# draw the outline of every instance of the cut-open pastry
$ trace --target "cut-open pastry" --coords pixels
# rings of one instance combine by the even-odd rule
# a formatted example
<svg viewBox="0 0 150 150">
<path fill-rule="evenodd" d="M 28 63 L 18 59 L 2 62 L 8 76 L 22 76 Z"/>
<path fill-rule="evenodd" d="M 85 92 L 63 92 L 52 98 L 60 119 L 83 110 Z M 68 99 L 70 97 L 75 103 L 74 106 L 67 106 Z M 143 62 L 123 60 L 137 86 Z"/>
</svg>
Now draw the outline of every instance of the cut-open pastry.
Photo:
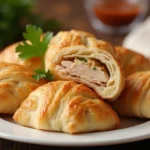
<svg viewBox="0 0 150 150">
<path fill-rule="evenodd" d="M 97 39 L 94 35 L 88 32 L 77 30 L 72 30 L 68 31 L 61 31 L 53 37 L 49 45 L 49 47 L 47 51 L 46 50 L 45 59 L 46 61 L 50 61 L 54 53 L 57 51 L 57 53 L 63 48 L 71 46 L 79 45 L 83 45 L 87 47 L 96 47 L 100 48 L 109 52 L 114 56 L 117 57 L 116 54 L 116 53 L 112 45 L 108 42 L 101 40 Z M 47 62 L 46 64 L 46 70 L 50 69 L 49 68 L 49 64 Z"/>
<path fill-rule="evenodd" d="M 55 55 L 51 55 L 51 61 L 46 61 L 47 66 L 49 66 L 49 68 L 54 76 L 55 80 L 61 79 L 66 80 L 71 80 L 82 83 L 94 89 L 98 95 L 105 99 L 107 99 L 111 101 L 115 100 L 120 94 L 124 87 L 124 75 L 120 66 L 116 59 L 108 52 L 98 48 L 94 47 L 88 48 L 84 46 L 69 46 L 71 47 L 64 48 L 58 51 L 56 51 Z"/>
<path fill-rule="evenodd" d="M 39 87 L 30 94 L 15 113 L 13 117 L 16 122 L 24 126 L 30 127 L 43 130 L 71 133 L 71 134 L 76 133 L 86 132 L 99 131 L 110 130 L 118 128 L 120 124 L 119 118 L 114 110 L 107 103 L 100 99 L 100 98 L 93 90 L 82 84 L 78 84 L 72 81 L 53 81 L 55 82 L 50 82 L 46 84 Z"/>
<path fill-rule="evenodd" d="M 145 71 L 150 70 L 150 60 L 147 58 L 143 56 L 143 55 L 133 51 L 130 49 L 125 48 L 120 46 L 117 46 L 115 47 L 116 53 L 118 57 L 121 61 L 123 66 L 124 72 L 126 77 L 131 74 L 135 72 L 141 71 Z"/>
<path fill-rule="evenodd" d="M 7 114 L 13 114 L 20 105 L 23 100 L 35 89 L 39 86 L 47 82 L 44 81 L 44 80 L 38 82 L 36 81 L 32 78 L 33 72 L 27 68 L 26 68 L 23 66 L 15 64 L 7 63 L 0 63 L 0 113 Z"/>
<path fill-rule="evenodd" d="M 144 71 L 142 72 L 137 72 L 127 77 L 125 87 L 119 98 L 112 104 L 113 107 L 118 114 L 124 116 L 134 116 L 144 118 L 150 118 L 150 71 Z"/>
<path fill-rule="evenodd" d="M 40 58 L 39 57 L 35 57 L 27 60 L 24 60 L 20 59 L 18 55 L 20 54 L 15 52 L 16 50 L 17 45 L 20 44 L 21 44 L 21 42 L 17 42 L 15 43 L 14 43 L 6 47 L 5 49 L 0 52 L 0 61 L 3 62 L 13 63 L 22 65 L 29 68 L 33 70 L 40 68 L 42 68 L 42 62 Z"/>
</svg>

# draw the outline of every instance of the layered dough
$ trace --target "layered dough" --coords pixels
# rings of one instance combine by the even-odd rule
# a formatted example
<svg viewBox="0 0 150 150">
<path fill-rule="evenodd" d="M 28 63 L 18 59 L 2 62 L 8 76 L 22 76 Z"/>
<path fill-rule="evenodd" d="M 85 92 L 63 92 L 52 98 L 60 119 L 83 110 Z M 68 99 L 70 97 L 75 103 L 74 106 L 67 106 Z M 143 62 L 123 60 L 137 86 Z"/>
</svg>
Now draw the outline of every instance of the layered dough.
<svg viewBox="0 0 150 150">
<path fill-rule="evenodd" d="M 120 96 L 112 105 L 114 109 L 119 115 L 124 116 L 134 116 L 142 118 L 150 118 L 150 71 L 145 71 L 141 72 L 137 72 L 127 77 L 125 87 L 121 95 Z"/>
<path fill-rule="evenodd" d="M 118 128 L 120 125 L 120 121 L 117 115 L 110 105 L 109 105 L 102 100 L 100 98 L 95 92 L 86 86 L 82 84 L 78 84 L 72 81 L 54 81 L 41 86 L 31 93 L 15 113 L 13 117 L 16 122 L 24 126 L 30 127 L 43 130 L 52 131 L 64 132 L 74 134 L 72 133 L 76 133 L 98 131 L 110 130 Z"/>
<path fill-rule="evenodd" d="M 40 82 L 35 81 L 32 77 L 33 73 L 32 71 L 28 69 L 23 66 L 15 64 L 7 63 L 0 63 L 0 113 L 7 114 L 14 114 L 14 113 L 18 108 L 24 99 L 26 99 L 29 94 L 39 86 L 47 82 L 43 81 L 45 80 L 38 81 Z"/>
<path fill-rule="evenodd" d="M 1 51 L 0 56 L 0 62 L 5 62 L 19 64 L 29 68 L 33 70 L 40 68 L 42 68 L 42 63 L 40 58 L 39 57 L 35 57 L 27 60 L 24 60 L 20 59 L 18 55 L 20 54 L 15 52 L 16 50 L 17 45 L 20 44 L 21 44 L 21 42 L 17 42 L 15 43 L 14 43 L 8 46 L 3 50 Z"/>
<path fill-rule="evenodd" d="M 124 75 L 120 66 L 116 59 L 108 52 L 98 48 L 94 47 L 89 48 L 79 45 L 81 46 L 71 46 L 66 48 L 62 48 L 58 53 L 55 53 L 55 56 L 51 55 L 50 61 L 46 61 L 46 65 L 48 66 L 55 78 L 55 80 L 61 79 L 66 80 L 72 80 L 77 82 L 82 83 L 90 87 L 95 90 L 96 93 L 103 98 L 108 100 L 111 101 L 115 100 L 120 94 L 124 87 Z"/>
<path fill-rule="evenodd" d="M 45 59 L 45 67 L 47 71 L 50 67 L 48 62 L 51 61 L 51 58 L 55 57 L 55 53 L 59 53 L 59 50 L 60 52 L 62 48 L 78 45 L 83 45 L 87 47 L 97 47 L 109 52 L 114 56 L 117 57 L 116 53 L 112 45 L 108 42 L 102 40 L 98 40 L 93 34 L 83 31 L 77 30 L 72 30 L 68 31 L 61 31 L 53 37 L 49 45 L 49 47 L 47 51 L 46 50 Z"/>
<path fill-rule="evenodd" d="M 117 55 L 120 60 L 121 60 L 124 71 L 126 77 L 133 73 L 140 71 L 146 71 L 150 70 L 150 61 L 149 59 L 145 57 L 141 54 L 135 52 L 130 49 L 125 48 L 120 46 L 116 46 L 115 48 L 116 52 Z"/>
</svg>

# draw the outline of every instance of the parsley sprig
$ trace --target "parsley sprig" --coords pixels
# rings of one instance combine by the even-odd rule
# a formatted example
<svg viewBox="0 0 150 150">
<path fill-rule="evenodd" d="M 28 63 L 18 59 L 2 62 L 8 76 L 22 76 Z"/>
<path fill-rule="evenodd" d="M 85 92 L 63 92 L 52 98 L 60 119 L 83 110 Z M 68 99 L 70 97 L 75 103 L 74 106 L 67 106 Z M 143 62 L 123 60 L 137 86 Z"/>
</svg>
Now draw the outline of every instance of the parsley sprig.
<svg viewBox="0 0 150 150">
<path fill-rule="evenodd" d="M 35 57 L 40 57 L 43 64 L 43 68 L 45 69 L 40 69 L 34 70 L 35 74 L 34 76 L 33 74 L 33 78 L 38 81 L 39 80 L 42 78 L 44 78 L 51 81 L 55 78 L 53 76 L 50 72 L 50 70 L 49 69 L 46 73 L 45 68 L 44 59 L 44 55 L 48 47 L 48 45 L 53 36 L 53 33 L 51 32 L 46 32 L 44 35 L 43 34 L 43 32 L 41 28 L 37 28 L 36 26 L 32 25 L 27 25 L 26 28 L 26 32 L 23 33 L 23 36 L 25 40 L 22 44 L 19 44 L 16 48 L 16 52 L 19 53 L 19 57 L 23 60 L 26 60 Z M 42 39 L 41 37 L 43 35 L 43 37 Z"/>
<path fill-rule="evenodd" d="M 49 70 L 46 72 L 45 71 L 41 69 L 38 69 L 36 70 L 35 71 L 36 74 L 34 75 L 33 76 L 34 79 L 38 81 L 42 78 L 45 78 L 51 81 L 54 79 L 53 74 L 52 76 Z"/>
</svg>

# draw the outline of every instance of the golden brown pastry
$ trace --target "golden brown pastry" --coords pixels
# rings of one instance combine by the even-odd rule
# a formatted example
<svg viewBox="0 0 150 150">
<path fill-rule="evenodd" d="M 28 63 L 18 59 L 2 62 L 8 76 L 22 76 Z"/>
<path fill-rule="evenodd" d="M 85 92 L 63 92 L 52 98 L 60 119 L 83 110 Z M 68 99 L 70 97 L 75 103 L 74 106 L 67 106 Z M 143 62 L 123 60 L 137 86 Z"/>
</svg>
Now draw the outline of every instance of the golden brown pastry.
<svg viewBox="0 0 150 150">
<path fill-rule="evenodd" d="M 90 87 L 95 90 L 96 93 L 104 99 L 109 99 L 107 100 L 112 101 L 116 99 L 120 94 L 124 87 L 124 75 L 120 66 L 116 59 L 108 52 L 103 50 L 96 47 L 87 48 L 87 47 L 81 45 L 79 46 L 72 46 L 65 48 L 63 48 L 54 54 L 49 56 L 51 61 L 46 61 L 46 65 L 50 67 L 49 68 L 54 76 L 55 80 L 61 79 L 66 80 L 72 80 L 77 82 L 82 83 Z"/>
<path fill-rule="evenodd" d="M 86 86 L 82 84 L 78 84 L 72 81 L 56 81 L 54 82 L 50 82 L 38 88 L 30 94 L 15 113 L 13 117 L 16 122 L 24 126 L 30 127 L 43 130 L 71 133 L 71 134 L 76 133 L 86 132 L 99 131 L 109 130 L 118 128 L 120 124 L 120 121 L 117 115 L 110 105 L 109 105 L 99 98 L 99 96 L 92 90 Z"/>
<path fill-rule="evenodd" d="M 115 48 L 117 56 L 119 57 L 122 63 L 124 71 L 126 77 L 131 74 L 135 72 L 141 71 L 145 71 L 150 70 L 150 63 L 149 59 L 144 57 L 143 55 L 135 52 L 131 50 L 120 46 L 116 46 Z"/>
<path fill-rule="evenodd" d="M 45 57 L 46 65 L 46 69 L 47 71 L 50 67 L 48 62 L 51 61 L 52 56 L 54 56 L 53 52 L 54 53 L 59 53 L 59 51 L 63 48 L 71 46 L 79 45 L 83 45 L 87 47 L 96 47 L 100 48 L 109 52 L 114 56 L 116 57 L 116 54 L 114 49 L 112 45 L 108 42 L 96 39 L 96 37 L 92 34 L 84 31 L 76 30 L 72 30 L 68 31 L 61 31 L 53 37 L 50 43 L 48 50 L 46 52 Z"/>
<path fill-rule="evenodd" d="M 27 68 L 26 68 L 23 66 L 15 64 L 9 63 L 0 63 L 0 113 L 7 114 L 13 114 L 20 105 L 21 103 L 29 94 L 30 93 L 39 86 L 47 82 L 43 81 L 44 80 L 38 82 L 36 81 L 32 78 L 33 72 Z"/>
<path fill-rule="evenodd" d="M 20 54 L 15 52 L 15 51 L 18 44 L 22 42 L 15 42 L 17 43 L 13 43 L 13 44 L 8 46 L 3 50 L 1 51 L 0 56 L 0 61 L 5 62 L 19 64 L 27 67 L 33 70 L 37 69 L 42 68 L 42 63 L 40 58 L 39 57 L 35 57 L 27 60 L 23 60 L 18 57 L 18 54 Z"/>
<path fill-rule="evenodd" d="M 120 96 L 112 105 L 114 109 L 119 115 L 124 116 L 134 116 L 144 118 L 150 118 L 150 71 L 145 71 L 141 72 L 137 72 L 127 77 L 125 87 L 121 95 Z"/>
</svg>

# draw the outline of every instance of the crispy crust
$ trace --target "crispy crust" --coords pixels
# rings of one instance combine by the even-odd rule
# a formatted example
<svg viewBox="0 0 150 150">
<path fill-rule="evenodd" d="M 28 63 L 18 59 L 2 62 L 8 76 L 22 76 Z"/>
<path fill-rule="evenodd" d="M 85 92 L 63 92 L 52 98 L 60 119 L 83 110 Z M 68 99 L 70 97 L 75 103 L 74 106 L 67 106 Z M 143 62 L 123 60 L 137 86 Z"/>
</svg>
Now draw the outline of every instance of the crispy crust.
<svg viewBox="0 0 150 150">
<path fill-rule="evenodd" d="M 46 50 L 45 59 L 45 66 L 46 70 L 50 69 L 49 63 L 55 56 L 57 54 L 62 50 L 62 48 L 68 47 L 72 46 L 81 45 L 88 47 L 96 47 L 109 52 L 110 53 L 115 57 L 117 58 L 116 53 L 112 45 L 108 42 L 101 40 L 96 39 L 96 38 L 93 34 L 86 32 L 78 30 L 72 30 L 68 31 L 62 31 L 58 33 L 58 34 L 54 36 L 49 45 L 49 47 L 47 51 Z"/>
<path fill-rule="evenodd" d="M 150 118 L 150 108 L 149 110 L 150 104 L 150 83 L 150 71 L 145 71 L 141 72 L 137 72 L 127 77 L 125 87 L 121 95 L 120 96 L 112 105 L 115 110 L 119 115 L 126 116 L 134 116 L 144 118 Z"/>
<path fill-rule="evenodd" d="M 146 71 L 150 69 L 150 63 L 149 59 L 145 57 L 141 54 L 135 52 L 130 49 L 125 48 L 120 46 L 116 46 L 115 48 L 117 56 L 119 57 L 122 63 L 124 71 L 126 77 L 131 74 L 139 71 Z"/>
<path fill-rule="evenodd" d="M 0 113 L 9 114 L 13 114 L 20 105 L 21 103 L 29 94 L 31 92 L 39 86 L 45 83 L 46 83 L 46 81 L 42 80 L 38 82 L 36 81 L 32 78 L 33 72 L 27 68 L 26 68 L 23 66 L 15 64 L 7 63 L 0 63 Z"/>
<path fill-rule="evenodd" d="M 72 134 L 75 133 L 87 132 L 98 131 L 109 130 L 114 129 L 119 127 L 120 121 L 117 115 L 109 105 L 102 100 L 100 98 L 96 93 L 89 88 L 82 84 L 78 84 L 72 81 L 56 81 L 44 85 L 38 88 L 28 96 L 28 98 L 24 101 L 20 107 L 16 112 L 13 117 L 15 121 L 22 125 L 38 129 L 52 131 L 61 131 Z"/>
</svg>

